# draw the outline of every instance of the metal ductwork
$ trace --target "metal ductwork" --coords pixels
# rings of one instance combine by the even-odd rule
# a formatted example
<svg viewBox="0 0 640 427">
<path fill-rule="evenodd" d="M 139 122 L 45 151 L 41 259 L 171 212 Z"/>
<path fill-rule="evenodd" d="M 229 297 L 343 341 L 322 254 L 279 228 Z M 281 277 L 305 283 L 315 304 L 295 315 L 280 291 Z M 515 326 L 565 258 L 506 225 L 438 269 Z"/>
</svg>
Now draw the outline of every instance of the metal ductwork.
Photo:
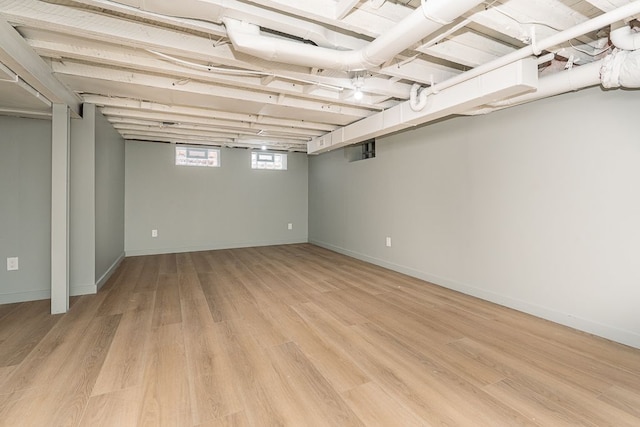
<svg viewBox="0 0 640 427">
<path fill-rule="evenodd" d="M 465 112 L 466 115 L 474 115 L 485 114 L 505 108 L 598 85 L 602 85 L 605 88 L 619 88 L 636 89 L 640 88 L 640 33 L 633 32 L 630 27 L 626 26 L 613 28 L 610 34 L 611 40 L 616 49 L 610 54 L 601 60 L 580 66 L 575 66 L 568 70 L 550 75 L 539 80 L 539 86 L 537 91 L 489 104 L 484 107 Z M 625 47 L 634 49 L 624 51 Z"/>
<path fill-rule="evenodd" d="M 445 0 L 432 0 L 426 2 L 387 32 L 383 34 L 363 48 L 355 50 L 343 51 L 308 45 L 287 40 L 261 35 L 259 26 L 228 17 L 222 19 L 227 29 L 228 35 L 237 51 L 267 60 L 303 66 L 339 70 L 359 70 L 375 68 L 456 19 L 469 10 L 482 3 L 482 0 L 460 0 L 453 2 Z"/>
<path fill-rule="evenodd" d="M 428 97 L 426 108 L 418 111 L 411 108 L 408 101 L 316 138 L 308 143 L 308 154 L 317 154 L 335 149 L 432 121 L 498 100 L 536 90 L 538 81 L 537 62 L 533 59 L 527 58 L 466 81 L 460 84 L 443 90 L 436 95 Z"/>
</svg>

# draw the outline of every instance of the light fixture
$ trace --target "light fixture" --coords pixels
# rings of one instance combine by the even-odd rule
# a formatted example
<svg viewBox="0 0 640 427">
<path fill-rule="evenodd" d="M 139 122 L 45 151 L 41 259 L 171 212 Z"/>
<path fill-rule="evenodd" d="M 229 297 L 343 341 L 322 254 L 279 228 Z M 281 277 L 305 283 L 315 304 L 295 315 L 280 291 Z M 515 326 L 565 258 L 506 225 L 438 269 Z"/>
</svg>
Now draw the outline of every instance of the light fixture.
<svg viewBox="0 0 640 427">
<path fill-rule="evenodd" d="M 261 148 L 261 150 L 266 151 L 267 149 L 266 145 L 262 145 Z"/>
<path fill-rule="evenodd" d="M 361 75 L 356 75 L 354 79 L 353 80 L 353 85 L 355 89 L 353 95 L 354 99 L 358 101 L 362 100 L 363 96 L 362 88 L 364 84 L 364 77 Z"/>
</svg>

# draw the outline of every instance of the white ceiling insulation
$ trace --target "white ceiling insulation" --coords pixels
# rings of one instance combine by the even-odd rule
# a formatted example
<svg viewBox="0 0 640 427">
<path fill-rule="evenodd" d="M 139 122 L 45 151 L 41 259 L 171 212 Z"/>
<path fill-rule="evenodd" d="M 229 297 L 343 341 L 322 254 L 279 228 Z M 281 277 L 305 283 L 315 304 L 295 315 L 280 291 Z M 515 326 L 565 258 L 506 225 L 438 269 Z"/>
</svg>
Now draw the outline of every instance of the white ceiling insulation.
<svg viewBox="0 0 640 427">
<path fill-rule="evenodd" d="M 453 114 L 484 113 L 513 104 L 580 88 L 567 85 L 549 88 L 547 83 L 583 66 L 597 63 L 583 85 L 598 84 L 599 63 L 615 50 L 609 36 L 611 28 L 622 28 L 631 49 L 637 39 L 635 15 L 640 12 L 640 1 L 616 0 L 455 0 L 180 0 L 0 0 L 0 114 L 40 117 L 50 114 L 50 103 L 95 103 L 125 139 L 238 147 L 267 147 L 278 150 L 320 152 Z"/>
</svg>

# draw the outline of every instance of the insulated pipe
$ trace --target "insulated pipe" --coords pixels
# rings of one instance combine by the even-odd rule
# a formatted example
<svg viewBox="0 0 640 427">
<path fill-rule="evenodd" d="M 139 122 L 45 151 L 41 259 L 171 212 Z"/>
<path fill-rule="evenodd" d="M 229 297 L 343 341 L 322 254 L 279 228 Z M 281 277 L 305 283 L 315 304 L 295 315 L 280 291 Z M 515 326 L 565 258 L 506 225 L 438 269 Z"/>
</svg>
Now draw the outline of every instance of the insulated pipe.
<svg viewBox="0 0 640 427">
<path fill-rule="evenodd" d="M 238 51 L 268 60 L 303 66 L 349 71 L 375 68 L 454 20 L 469 10 L 481 4 L 484 0 L 460 0 L 453 2 L 445 0 L 431 0 L 413 12 L 392 28 L 361 49 L 348 51 L 339 51 L 261 35 L 258 26 L 226 17 L 222 19 L 234 48 Z"/>
<path fill-rule="evenodd" d="M 420 111 L 426 106 L 427 102 L 427 93 L 424 89 L 418 95 L 418 91 L 422 85 L 416 83 L 412 85 L 410 93 L 410 106 L 413 111 Z"/>
<path fill-rule="evenodd" d="M 603 87 L 608 88 L 615 88 L 619 87 L 632 88 L 640 88 L 640 50 L 630 51 L 621 51 L 616 49 L 613 53 L 604 58 L 602 62 L 601 73 L 601 78 Z"/>
<path fill-rule="evenodd" d="M 619 87 L 632 88 L 640 88 L 640 50 L 632 51 L 615 51 L 603 59 L 544 77 L 539 79 L 539 86 L 537 91 L 488 104 L 487 106 L 465 112 L 464 115 L 472 115 L 485 114 L 505 108 L 593 86 L 600 84 L 606 88 L 615 88 Z"/>
<path fill-rule="evenodd" d="M 600 84 L 600 71 L 603 61 L 599 60 L 591 63 L 576 67 L 547 76 L 543 77 L 538 80 L 538 89 L 534 92 L 529 93 L 495 102 L 488 104 L 484 107 L 480 107 L 476 109 L 468 111 L 462 114 L 469 115 L 487 114 L 491 112 L 506 108 L 573 91 Z"/>
<path fill-rule="evenodd" d="M 509 54 L 465 72 L 427 89 L 431 93 L 450 87 L 486 73 L 495 70 L 511 63 L 525 58 L 534 55 L 536 50 L 542 51 L 558 45 L 585 34 L 608 26 L 629 17 L 640 13 L 640 0 L 638 0 L 598 16 L 566 30 L 559 32 L 552 36 L 537 42 L 535 47 L 530 45 Z"/>
<path fill-rule="evenodd" d="M 632 32 L 632 28 L 627 25 L 622 26 L 622 27 L 614 29 L 610 32 L 610 39 L 614 46 L 617 48 L 630 51 L 640 49 L 640 33 Z"/>
</svg>

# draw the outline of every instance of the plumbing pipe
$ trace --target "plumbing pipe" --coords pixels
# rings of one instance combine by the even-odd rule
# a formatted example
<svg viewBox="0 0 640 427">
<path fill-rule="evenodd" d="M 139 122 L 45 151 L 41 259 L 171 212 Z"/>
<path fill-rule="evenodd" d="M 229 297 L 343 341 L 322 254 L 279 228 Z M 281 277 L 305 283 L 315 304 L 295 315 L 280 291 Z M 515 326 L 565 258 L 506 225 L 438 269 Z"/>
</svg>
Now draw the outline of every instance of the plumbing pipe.
<svg viewBox="0 0 640 427">
<path fill-rule="evenodd" d="M 632 88 L 640 88 L 640 50 L 628 51 L 624 51 L 616 49 L 613 53 L 609 55 L 602 60 L 601 77 L 603 87 L 608 88 L 615 88 L 619 87 Z"/>
<path fill-rule="evenodd" d="M 444 0 L 430 0 L 417 9 L 392 28 L 361 49 L 347 51 L 343 51 L 308 45 L 261 35 L 258 26 L 226 17 L 222 19 L 227 29 L 227 33 L 234 47 L 238 51 L 264 59 L 303 66 L 352 71 L 375 68 L 459 17 L 469 10 L 481 4 L 484 0 L 459 0 L 455 2 Z"/>
<path fill-rule="evenodd" d="M 412 85 L 410 93 L 410 108 L 414 111 L 420 111 L 426 106 L 427 102 L 427 91 L 423 90 L 418 94 L 418 90 L 421 88 L 421 84 L 416 83 Z"/>
<path fill-rule="evenodd" d="M 537 91 L 491 103 L 486 106 L 465 112 L 464 115 L 474 115 L 485 114 L 509 107 L 593 86 L 600 84 L 606 88 L 616 88 L 620 87 L 631 88 L 640 88 L 640 50 L 629 51 L 613 50 L 615 51 L 603 59 L 540 78 Z"/>
<path fill-rule="evenodd" d="M 612 29 L 610 33 L 610 39 L 614 46 L 617 48 L 630 51 L 640 49 L 640 33 L 633 32 L 630 26 L 625 25 L 618 28 Z"/>
<path fill-rule="evenodd" d="M 385 4 L 386 0 L 369 0 L 369 6 L 373 8 L 374 9 L 378 9 L 382 7 Z"/>
<path fill-rule="evenodd" d="M 534 55 L 535 51 L 542 51 L 566 42 L 587 33 L 601 29 L 629 17 L 640 13 L 640 1 L 634 1 L 634 2 L 605 13 L 568 29 L 557 33 L 547 38 L 537 42 L 535 47 L 530 45 L 490 62 L 484 64 L 426 89 L 430 93 L 456 85 L 470 79 L 502 67 L 511 63 L 525 58 Z"/>
<path fill-rule="evenodd" d="M 468 115 L 475 115 L 486 114 L 506 108 L 573 91 L 600 84 L 600 69 L 602 65 L 602 60 L 601 60 L 542 77 L 538 81 L 538 89 L 534 92 L 532 92 L 495 102 L 490 103 L 482 107 L 467 111 L 461 114 Z"/>
</svg>

